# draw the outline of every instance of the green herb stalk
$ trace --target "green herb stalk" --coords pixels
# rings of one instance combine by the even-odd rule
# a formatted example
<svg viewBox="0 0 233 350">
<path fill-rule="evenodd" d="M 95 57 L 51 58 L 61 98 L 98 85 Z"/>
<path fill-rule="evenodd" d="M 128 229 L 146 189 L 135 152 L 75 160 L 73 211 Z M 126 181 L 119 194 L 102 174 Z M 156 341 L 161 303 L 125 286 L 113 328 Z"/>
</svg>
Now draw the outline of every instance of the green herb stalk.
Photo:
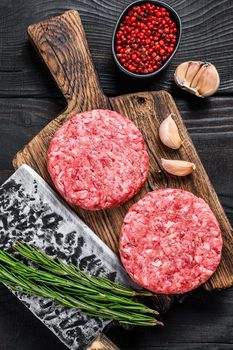
<svg viewBox="0 0 233 350">
<path fill-rule="evenodd" d="M 4 283 L 14 290 L 33 296 L 38 296 L 51 299 L 55 302 L 69 308 L 78 308 L 86 314 L 95 317 L 118 320 L 121 323 L 146 326 L 163 325 L 151 315 L 159 314 L 156 310 L 151 309 L 143 304 L 133 300 L 134 297 L 147 296 L 152 296 L 153 293 L 146 291 L 136 291 L 110 281 L 106 278 L 88 275 L 82 272 L 76 266 L 65 264 L 59 260 L 54 260 L 46 254 L 27 244 L 18 243 L 12 248 L 30 263 L 36 263 L 36 268 L 21 261 L 11 254 L 4 251 L 0 251 L 0 282 Z"/>
</svg>

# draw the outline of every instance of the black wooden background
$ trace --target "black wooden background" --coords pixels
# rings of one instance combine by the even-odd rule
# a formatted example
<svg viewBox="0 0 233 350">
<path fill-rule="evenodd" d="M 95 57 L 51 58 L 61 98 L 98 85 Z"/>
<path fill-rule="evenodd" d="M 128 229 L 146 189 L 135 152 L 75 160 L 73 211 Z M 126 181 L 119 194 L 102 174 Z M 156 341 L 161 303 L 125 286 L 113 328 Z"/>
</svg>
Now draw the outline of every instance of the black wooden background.
<svg viewBox="0 0 233 350">
<path fill-rule="evenodd" d="M 121 74 L 115 66 L 111 54 L 111 37 L 117 16 L 130 1 L 126 0 L 0 0 L 0 184 L 13 172 L 11 161 L 15 153 L 55 116 L 64 108 L 65 102 L 42 63 L 28 42 L 26 31 L 29 24 L 60 13 L 71 8 L 78 9 L 81 15 L 93 57 L 103 89 L 107 95 L 117 95 L 134 91 L 166 89 L 173 94 L 201 158 L 214 185 L 230 221 L 233 225 L 233 62 L 233 0 L 166 0 L 169 4 L 173 5 L 180 15 L 183 23 L 183 34 L 181 44 L 177 54 L 169 67 L 159 76 L 150 81 L 133 81 Z M 182 304 L 178 304 L 164 317 L 165 325 L 163 329 L 149 329 L 139 328 L 128 331 L 119 328 L 111 329 L 108 333 L 112 340 L 124 350 L 136 349 L 147 350 L 157 349 L 166 350 L 192 350 L 196 349 L 227 350 L 233 349 L 233 289 L 211 294 L 199 290 L 193 293 Z M 0 350 L 59 350 L 66 349 L 19 301 L 8 292 L 6 288 L 0 286 Z M 215 96 L 204 100 L 191 96 L 175 87 L 172 78 L 176 65 L 185 60 L 206 60 L 214 63 L 219 71 L 221 79 L 221 87 Z"/>
</svg>

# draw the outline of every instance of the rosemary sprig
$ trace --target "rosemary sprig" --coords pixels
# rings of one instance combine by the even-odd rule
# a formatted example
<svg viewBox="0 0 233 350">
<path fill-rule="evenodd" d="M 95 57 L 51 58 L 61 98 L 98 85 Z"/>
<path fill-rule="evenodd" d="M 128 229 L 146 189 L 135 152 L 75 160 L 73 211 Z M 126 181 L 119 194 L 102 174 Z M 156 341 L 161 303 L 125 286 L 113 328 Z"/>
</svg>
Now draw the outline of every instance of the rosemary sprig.
<svg viewBox="0 0 233 350">
<path fill-rule="evenodd" d="M 136 296 L 153 296 L 153 293 L 145 290 L 140 291 L 136 291 L 123 286 L 112 282 L 107 278 L 90 275 L 88 275 L 82 272 L 75 266 L 71 264 L 63 264 L 58 258 L 56 261 L 44 253 L 27 244 L 23 244 L 18 242 L 13 248 L 18 252 L 25 258 L 35 263 L 39 266 L 46 270 L 59 276 L 63 276 L 74 281 L 77 281 L 83 285 L 90 286 L 90 281 L 93 286 L 99 287 L 102 289 L 108 290 L 116 294 L 133 297 Z"/>
<path fill-rule="evenodd" d="M 143 304 L 132 300 L 133 296 L 152 295 L 152 293 L 145 291 L 138 292 L 121 285 L 115 283 L 105 278 L 87 275 L 73 265 L 65 264 L 59 260 L 54 260 L 44 253 L 27 244 L 18 243 L 13 247 L 17 252 L 29 262 L 37 263 L 38 269 L 21 261 L 11 254 L 4 251 L 0 251 L 0 281 L 15 290 L 33 296 L 39 296 L 52 299 L 57 303 L 69 308 L 79 308 L 83 312 L 91 316 L 117 320 L 122 323 L 147 326 L 162 325 L 162 322 L 155 319 L 152 315 L 158 313 L 157 311 L 149 308 Z"/>
</svg>

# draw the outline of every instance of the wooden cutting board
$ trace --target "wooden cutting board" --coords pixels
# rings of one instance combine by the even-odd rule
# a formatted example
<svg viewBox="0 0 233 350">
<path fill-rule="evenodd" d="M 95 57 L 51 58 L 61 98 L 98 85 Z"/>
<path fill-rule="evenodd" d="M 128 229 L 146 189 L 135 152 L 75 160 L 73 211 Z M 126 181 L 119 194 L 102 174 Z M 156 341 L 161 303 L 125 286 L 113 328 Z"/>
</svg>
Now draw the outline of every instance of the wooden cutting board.
<svg viewBox="0 0 233 350">
<path fill-rule="evenodd" d="M 155 189 L 167 187 L 181 188 L 192 192 L 207 201 L 215 214 L 220 224 L 224 241 L 222 259 L 217 271 L 203 287 L 207 290 L 227 288 L 233 285 L 233 248 L 232 229 L 228 220 L 200 160 L 173 99 L 166 91 L 150 92 L 143 92 L 111 98 L 107 98 L 101 90 L 89 50 L 83 27 L 77 11 L 71 10 L 61 15 L 30 26 L 28 30 L 30 39 L 48 67 L 52 75 L 67 101 L 67 109 L 47 125 L 31 142 L 18 152 L 13 161 L 15 169 L 26 163 L 38 172 L 46 181 L 52 185 L 46 166 L 46 154 L 50 141 L 58 127 L 61 125 L 75 113 L 98 108 L 108 108 L 121 112 L 134 122 L 142 132 L 147 145 L 150 160 L 148 180 L 138 195 L 125 204 L 115 209 L 93 212 L 74 207 L 73 208 L 77 213 L 113 251 L 118 252 L 118 238 L 123 219 L 129 207 L 144 194 Z M 179 151 L 170 150 L 160 142 L 158 135 L 159 124 L 172 112 L 182 138 L 183 144 Z M 171 176 L 164 172 L 159 165 L 161 157 L 171 159 L 182 159 L 196 163 L 196 170 L 192 175 L 182 178 Z M 173 297 L 158 296 L 158 302 L 162 305 L 168 305 Z"/>
</svg>

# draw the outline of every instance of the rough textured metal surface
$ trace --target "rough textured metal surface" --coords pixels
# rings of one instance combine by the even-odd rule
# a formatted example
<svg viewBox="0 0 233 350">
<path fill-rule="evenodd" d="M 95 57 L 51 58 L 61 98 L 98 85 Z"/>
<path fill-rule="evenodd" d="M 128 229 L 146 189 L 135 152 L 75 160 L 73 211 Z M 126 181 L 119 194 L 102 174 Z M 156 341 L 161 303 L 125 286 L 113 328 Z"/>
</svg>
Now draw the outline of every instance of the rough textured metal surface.
<svg viewBox="0 0 233 350">
<path fill-rule="evenodd" d="M 15 241 L 30 243 L 49 254 L 53 258 L 57 257 L 65 262 L 74 264 L 87 273 L 103 276 L 125 284 L 131 283 L 115 254 L 67 207 L 41 177 L 28 166 L 22 165 L 0 188 L 0 249 L 9 249 Z M 27 296 L 16 292 L 19 299 L 70 349 L 81 350 L 111 321 L 92 318 L 84 315 L 76 309 L 68 309 L 56 305 L 47 299 Z"/>
</svg>

